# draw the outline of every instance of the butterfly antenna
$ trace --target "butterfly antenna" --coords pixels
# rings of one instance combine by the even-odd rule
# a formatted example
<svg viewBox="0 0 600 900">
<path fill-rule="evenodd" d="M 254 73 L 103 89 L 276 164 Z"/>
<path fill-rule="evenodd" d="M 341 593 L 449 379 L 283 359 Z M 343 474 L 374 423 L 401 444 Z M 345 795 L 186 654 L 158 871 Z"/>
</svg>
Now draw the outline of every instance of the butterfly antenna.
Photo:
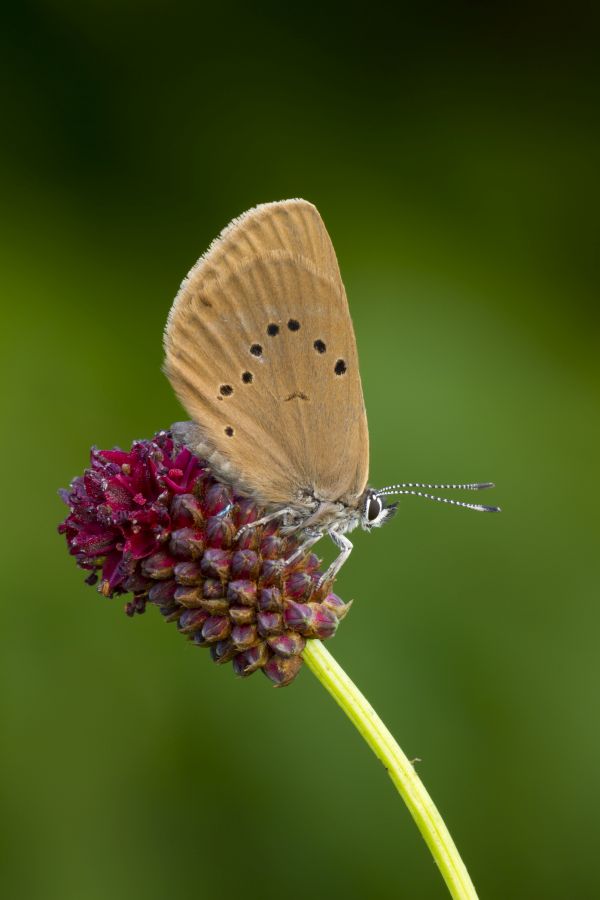
<svg viewBox="0 0 600 900">
<path fill-rule="evenodd" d="M 500 507 L 471 503 L 448 498 L 438 497 L 415 488 L 423 488 L 439 490 L 446 489 L 479 490 L 485 489 L 495 486 L 491 483 L 447 484 L 404 483 L 385 487 L 377 491 L 377 496 L 404 495 L 412 495 L 422 497 L 433 501 L 471 509 L 478 511 L 499 512 Z"/>
<path fill-rule="evenodd" d="M 376 492 L 379 494 L 386 493 L 394 493 L 398 489 L 402 490 L 408 488 L 412 489 L 417 488 L 424 488 L 430 490 L 457 489 L 460 490 L 481 490 L 495 487 L 495 483 L 485 482 L 483 483 L 471 483 L 457 484 L 453 483 L 439 484 L 411 483 L 402 483 L 386 486 Z"/>
</svg>

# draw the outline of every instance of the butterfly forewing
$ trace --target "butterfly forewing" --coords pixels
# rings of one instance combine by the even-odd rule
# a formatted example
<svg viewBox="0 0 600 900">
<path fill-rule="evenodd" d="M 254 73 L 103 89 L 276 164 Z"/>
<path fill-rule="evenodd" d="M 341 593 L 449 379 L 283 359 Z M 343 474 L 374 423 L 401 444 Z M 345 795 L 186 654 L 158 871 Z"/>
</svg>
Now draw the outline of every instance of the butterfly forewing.
<svg viewBox="0 0 600 900">
<path fill-rule="evenodd" d="M 238 486 L 266 504 L 303 505 L 307 497 L 355 503 L 365 487 L 368 473 L 368 435 L 354 335 L 343 285 L 329 236 L 316 209 L 306 201 L 296 200 L 258 207 L 231 224 L 189 274 L 171 310 L 165 338 L 166 372 L 184 407 L 199 427 L 199 452 L 212 456 L 213 465 Z"/>
<path fill-rule="evenodd" d="M 341 281 L 334 248 L 316 207 L 303 200 L 288 200 L 279 202 L 263 204 L 252 209 L 232 221 L 213 242 L 209 249 L 198 261 L 182 284 L 182 288 L 173 305 L 169 319 L 193 300 L 194 295 L 214 279 L 222 279 L 235 270 L 239 263 L 250 258 L 259 257 L 271 251 L 282 250 L 308 259 L 323 273 Z M 167 328 L 167 338 L 169 333 L 169 322 Z"/>
</svg>

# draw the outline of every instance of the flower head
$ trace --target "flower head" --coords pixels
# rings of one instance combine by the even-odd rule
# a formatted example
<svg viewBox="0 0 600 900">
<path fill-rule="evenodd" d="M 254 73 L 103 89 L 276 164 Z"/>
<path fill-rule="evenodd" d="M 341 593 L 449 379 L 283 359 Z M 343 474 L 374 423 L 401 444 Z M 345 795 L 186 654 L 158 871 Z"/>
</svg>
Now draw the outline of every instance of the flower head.
<svg viewBox="0 0 600 900">
<path fill-rule="evenodd" d="M 129 451 L 92 449 L 90 467 L 60 494 L 71 510 L 59 528 L 79 566 L 89 572 L 87 584 L 98 584 L 98 591 L 106 597 L 131 594 L 124 611 L 130 616 L 144 612 L 148 603 L 156 606 L 168 622 L 176 622 L 178 630 L 197 646 L 208 647 L 215 663 L 232 662 L 235 673 L 246 677 L 260 668 L 277 687 L 289 684 L 299 671 L 306 639 L 332 637 L 349 607 L 336 595 L 318 587 L 320 562 L 312 552 L 290 565 L 286 561 L 299 546 L 295 536 L 282 536 L 277 521 L 238 532 L 264 514 L 252 500 L 236 495 L 231 487 L 214 479 L 207 463 L 184 448 L 175 447 L 171 434 L 163 430 L 151 440 L 135 441 Z"/>
</svg>

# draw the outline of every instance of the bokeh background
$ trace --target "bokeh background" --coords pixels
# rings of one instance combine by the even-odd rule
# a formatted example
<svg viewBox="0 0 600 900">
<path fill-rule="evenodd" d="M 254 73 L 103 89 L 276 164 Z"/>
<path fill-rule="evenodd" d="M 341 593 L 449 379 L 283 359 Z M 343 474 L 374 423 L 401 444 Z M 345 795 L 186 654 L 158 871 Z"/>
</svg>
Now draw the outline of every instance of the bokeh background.
<svg viewBox="0 0 600 900">
<path fill-rule="evenodd" d="M 133 621 L 85 585 L 55 528 L 65 511 L 55 492 L 83 469 L 90 445 L 126 445 L 182 417 L 161 370 L 161 330 L 180 279 L 224 224 L 256 202 L 301 195 L 317 203 L 336 245 L 355 323 L 372 438 L 372 482 L 495 479 L 503 514 L 489 517 L 406 498 L 394 522 L 373 536 L 360 533 L 337 587 L 355 606 L 330 648 L 378 709 L 418 768 L 447 822 L 483 899 L 599 897 L 598 504 L 597 84 L 592 3 L 554 17 L 548 7 L 483 8 L 475 4 L 335 12 L 301 6 L 49 0 L 10 4 L 0 38 L 4 133 L 0 147 L 2 323 L 2 606 L 0 786 L 3 896 L 33 900 L 122 900 L 170 898 L 444 898 L 446 888 L 383 770 L 308 670 L 286 691 L 272 690 L 261 674 L 242 682 L 188 645 L 153 611 Z"/>
</svg>

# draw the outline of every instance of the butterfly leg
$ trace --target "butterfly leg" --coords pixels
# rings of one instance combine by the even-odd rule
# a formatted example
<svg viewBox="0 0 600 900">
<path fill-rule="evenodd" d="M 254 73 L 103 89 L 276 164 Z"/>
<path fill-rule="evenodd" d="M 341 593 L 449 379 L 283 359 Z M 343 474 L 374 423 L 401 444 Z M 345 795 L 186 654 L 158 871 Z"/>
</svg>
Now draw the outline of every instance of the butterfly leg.
<svg viewBox="0 0 600 900">
<path fill-rule="evenodd" d="M 284 519 L 284 524 L 289 515 L 294 513 L 293 508 L 283 508 L 267 515 L 252 522 L 244 525 L 238 530 L 235 536 L 235 541 L 246 531 L 256 527 L 264 525 L 280 517 Z"/>
<path fill-rule="evenodd" d="M 338 556 L 319 580 L 318 587 L 322 587 L 326 582 L 333 582 L 337 574 L 349 556 L 353 548 L 352 542 L 344 535 L 332 529 L 328 531 L 329 536 L 339 549 L 340 552 Z"/>
<path fill-rule="evenodd" d="M 306 538 L 300 545 L 285 561 L 286 567 L 304 556 L 309 549 L 323 536 L 323 532 L 310 529 L 305 529 L 304 534 Z"/>
</svg>

